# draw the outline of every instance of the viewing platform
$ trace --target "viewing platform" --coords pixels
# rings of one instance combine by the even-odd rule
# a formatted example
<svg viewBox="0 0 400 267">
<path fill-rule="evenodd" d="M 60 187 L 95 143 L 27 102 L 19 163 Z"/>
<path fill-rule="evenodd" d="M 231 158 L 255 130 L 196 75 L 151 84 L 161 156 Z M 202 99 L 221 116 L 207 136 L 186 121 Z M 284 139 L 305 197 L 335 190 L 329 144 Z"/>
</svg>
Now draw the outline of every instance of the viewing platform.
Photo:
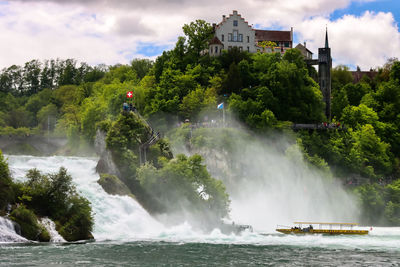
<svg viewBox="0 0 400 267">
<path fill-rule="evenodd" d="M 292 126 L 292 129 L 296 131 L 297 130 L 347 130 L 347 128 L 343 125 L 339 123 L 324 123 L 306 124 L 298 124 L 294 123 Z"/>
</svg>

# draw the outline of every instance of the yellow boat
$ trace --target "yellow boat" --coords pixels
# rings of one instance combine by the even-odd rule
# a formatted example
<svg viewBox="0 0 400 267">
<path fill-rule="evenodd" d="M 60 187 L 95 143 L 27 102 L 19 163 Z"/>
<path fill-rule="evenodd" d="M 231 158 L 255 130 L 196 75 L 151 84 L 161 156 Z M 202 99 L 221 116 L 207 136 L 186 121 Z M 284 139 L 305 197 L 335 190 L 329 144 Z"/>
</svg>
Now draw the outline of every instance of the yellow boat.
<svg viewBox="0 0 400 267">
<path fill-rule="evenodd" d="M 356 223 L 332 223 L 310 222 L 295 222 L 295 224 L 299 226 L 292 227 L 282 226 L 278 225 L 276 231 L 286 234 L 316 234 L 337 235 L 366 235 L 370 232 L 367 230 L 353 230 L 353 227 L 359 225 Z M 318 224 L 318 228 L 314 227 Z M 303 227 L 304 224 L 307 227 Z"/>
</svg>

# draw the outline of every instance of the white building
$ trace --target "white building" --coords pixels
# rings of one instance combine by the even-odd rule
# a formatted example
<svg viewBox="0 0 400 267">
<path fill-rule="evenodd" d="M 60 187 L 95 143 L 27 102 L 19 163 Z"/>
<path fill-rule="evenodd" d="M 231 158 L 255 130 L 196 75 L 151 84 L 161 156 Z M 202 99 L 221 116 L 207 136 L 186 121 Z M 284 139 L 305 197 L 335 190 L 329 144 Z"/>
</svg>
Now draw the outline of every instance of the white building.
<svg viewBox="0 0 400 267">
<path fill-rule="evenodd" d="M 222 49 L 229 50 L 236 46 L 241 51 L 247 51 L 251 53 L 260 52 L 279 52 L 283 53 L 288 49 L 292 48 L 293 33 L 293 29 L 290 31 L 277 31 L 261 30 L 255 29 L 246 21 L 235 9 L 227 18 L 224 14 L 221 21 L 218 25 L 214 24 L 215 37 L 209 42 L 209 56 L 220 56 Z M 258 45 L 258 43 L 264 41 L 270 41 L 276 43 L 276 47 L 264 49 Z"/>
</svg>

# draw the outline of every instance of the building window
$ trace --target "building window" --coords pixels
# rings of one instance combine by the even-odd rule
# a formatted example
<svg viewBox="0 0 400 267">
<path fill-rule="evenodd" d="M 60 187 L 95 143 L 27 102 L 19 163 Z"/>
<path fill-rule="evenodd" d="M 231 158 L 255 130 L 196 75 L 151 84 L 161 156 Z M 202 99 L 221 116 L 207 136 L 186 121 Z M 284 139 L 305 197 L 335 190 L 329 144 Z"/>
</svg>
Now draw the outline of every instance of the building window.
<svg viewBox="0 0 400 267">
<path fill-rule="evenodd" d="M 232 41 L 232 33 L 229 33 L 228 36 L 228 41 Z"/>
<path fill-rule="evenodd" d="M 249 46 L 247 46 L 247 52 L 250 52 Z"/>
<path fill-rule="evenodd" d="M 219 53 L 218 52 L 218 48 L 219 47 L 215 46 L 215 54 Z"/>
<path fill-rule="evenodd" d="M 232 48 L 232 46 L 228 46 L 228 50 L 229 52 Z"/>
<path fill-rule="evenodd" d="M 242 46 L 240 46 L 239 49 L 240 52 L 244 51 L 243 50 Z"/>
<path fill-rule="evenodd" d="M 237 41 L 242 42 L 243 42 L 243 34 L 239 34 L 239 40 Z"/>
<path fill-rule="evenodd" d="M 236 42 L 238 41 L 238 32 L 239 31 L 235 30 L 233 32 L 233 41 Z"/>
<path fill-rule="evenodd" d="M 247 43 L 249 43 L 249 36 L 247 36 Z"/>
<path fill-rule="evenodd" d="M 289 47 L 289 42 L 285 42 L 284 46 L 287 47 Z"/>
<path fill-rule="evenodd" d="M 237 27 L 238 25 L 238 21 L 237 20 L 233 20 L 233 26 Z"/>
</svg>

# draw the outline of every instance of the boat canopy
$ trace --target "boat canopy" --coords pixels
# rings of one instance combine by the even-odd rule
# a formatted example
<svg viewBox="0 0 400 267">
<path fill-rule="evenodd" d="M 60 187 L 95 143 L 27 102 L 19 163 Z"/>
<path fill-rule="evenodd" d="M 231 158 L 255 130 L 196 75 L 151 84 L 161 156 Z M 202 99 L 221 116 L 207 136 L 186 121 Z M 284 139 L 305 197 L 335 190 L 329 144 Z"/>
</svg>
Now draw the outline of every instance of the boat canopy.
<svg viewBox="0 0 400 267">
<path fill-rule="evenodd" d="M 355 226 L 359 224 L 355 223 L 331 223 L 315 222 L 294 222 L 294 224 L 306 224 L 313 225 L 311 224 L 327 225 L 342 225 Z"/>
</svg>

